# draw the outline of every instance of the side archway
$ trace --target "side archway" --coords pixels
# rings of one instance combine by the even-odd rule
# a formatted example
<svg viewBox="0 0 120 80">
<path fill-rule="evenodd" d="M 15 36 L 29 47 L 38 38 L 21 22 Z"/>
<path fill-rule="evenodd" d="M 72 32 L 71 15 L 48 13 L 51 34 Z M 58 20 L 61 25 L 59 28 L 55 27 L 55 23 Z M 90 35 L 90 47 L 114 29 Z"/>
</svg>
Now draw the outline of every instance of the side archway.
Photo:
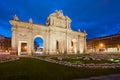
<svg viewBox="0 0 120 80">
<path fill-rule="evenodd" d="M 71 42 L 71 52 L 73 53 L 77 53 L 77 40 L 75 39 L 74 38 Z"/>
</svg>

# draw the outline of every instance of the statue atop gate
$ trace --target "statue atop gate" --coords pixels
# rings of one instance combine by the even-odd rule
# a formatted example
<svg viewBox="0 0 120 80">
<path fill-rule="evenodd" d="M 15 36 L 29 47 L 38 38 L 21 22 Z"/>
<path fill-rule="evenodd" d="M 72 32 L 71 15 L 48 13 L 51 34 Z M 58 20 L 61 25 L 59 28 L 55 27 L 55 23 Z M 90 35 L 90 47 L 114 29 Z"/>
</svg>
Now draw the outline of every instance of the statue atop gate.
<svg viewBox="0 0 120 80">
<path fill-rule="evenodd" d="M 46 25 L 49 26 L 63 28 L 67 29 L 71 29 L 70 23 L 71 25 L 71 19 L 68 17 L 63 15 L 63 14 L 62 10 L 57 11 L 57 9 L 54 13 L 50 14 L 47 20 Z"/>
</svg>

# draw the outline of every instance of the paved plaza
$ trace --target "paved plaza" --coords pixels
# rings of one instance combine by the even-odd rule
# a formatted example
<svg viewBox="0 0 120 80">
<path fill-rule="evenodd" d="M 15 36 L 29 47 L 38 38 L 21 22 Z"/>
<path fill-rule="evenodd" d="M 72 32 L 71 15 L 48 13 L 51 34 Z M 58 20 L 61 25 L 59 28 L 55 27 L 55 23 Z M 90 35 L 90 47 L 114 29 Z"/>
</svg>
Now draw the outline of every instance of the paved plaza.
<svg viewBox="0 0 120 80">
<path fill-rule="evenodd" d="M 120 74 L 112 74 L 114 75 L 109 75 L 96 77 L 93 77 L 85 79 L 73 79 L 76 80 L 120 80 Z"/>
</svg>

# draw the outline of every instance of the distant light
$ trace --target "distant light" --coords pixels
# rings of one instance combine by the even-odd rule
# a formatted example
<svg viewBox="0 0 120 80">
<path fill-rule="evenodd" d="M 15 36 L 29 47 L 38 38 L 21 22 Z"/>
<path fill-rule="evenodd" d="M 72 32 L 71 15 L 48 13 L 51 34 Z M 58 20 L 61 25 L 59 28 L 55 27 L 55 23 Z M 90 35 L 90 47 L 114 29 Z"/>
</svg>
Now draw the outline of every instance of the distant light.
<svg viewBox="0 0 120 80">
<path fill-rule="evenodd" d="M 102 47 L 104 46 L 103 43 L 100 43 L 99 46 Z"/>
<path fill-rule="evenodd" d="M 110 59 L 110 61 L 114 61 L 114 59 Z"/>
<path fill-rule="evenodd" d="M 26 50 L 27 48 L 25 45 L 24 49 Z"/>
</svg>

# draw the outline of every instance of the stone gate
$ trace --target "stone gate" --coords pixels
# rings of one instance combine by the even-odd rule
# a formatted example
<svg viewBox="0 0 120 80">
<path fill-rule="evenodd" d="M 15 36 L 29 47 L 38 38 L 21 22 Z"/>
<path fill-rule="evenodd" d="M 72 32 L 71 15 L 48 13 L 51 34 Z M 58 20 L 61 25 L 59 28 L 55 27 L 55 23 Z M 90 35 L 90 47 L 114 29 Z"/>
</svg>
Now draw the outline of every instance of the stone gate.
<svg viewBox="0 0 120 80">
<path fill-rule="evenodd" d="M 34 24 L 32 21 L 32 19 L 29 19 L 29 22 L 24 22 L 19 20 L 19 18 L 15 15 L 13 20 L 10 20 L 10 24 L 12 25 L 12 54 L 22 55 L 23 54 L 27 55 L 31 55 L 35 53 L 34 46 L 34 39 L 37 37 L 39 37 L 43 39 L 44 43 L 43 54 L 50 54 L 48 55 L 57 54 L 76 54 L 83 53 L 85 51 L 86 47 L 86 33 L 79 30 L 78 31 L 78 32 L 71 30 L 71 19 L 68 17 L 63 15 L 63 13 L 60 9 L 60 11 L 56 11 L 48 16 L 46 23 L 46 26 L 38 24 Z"/>
</svg>

